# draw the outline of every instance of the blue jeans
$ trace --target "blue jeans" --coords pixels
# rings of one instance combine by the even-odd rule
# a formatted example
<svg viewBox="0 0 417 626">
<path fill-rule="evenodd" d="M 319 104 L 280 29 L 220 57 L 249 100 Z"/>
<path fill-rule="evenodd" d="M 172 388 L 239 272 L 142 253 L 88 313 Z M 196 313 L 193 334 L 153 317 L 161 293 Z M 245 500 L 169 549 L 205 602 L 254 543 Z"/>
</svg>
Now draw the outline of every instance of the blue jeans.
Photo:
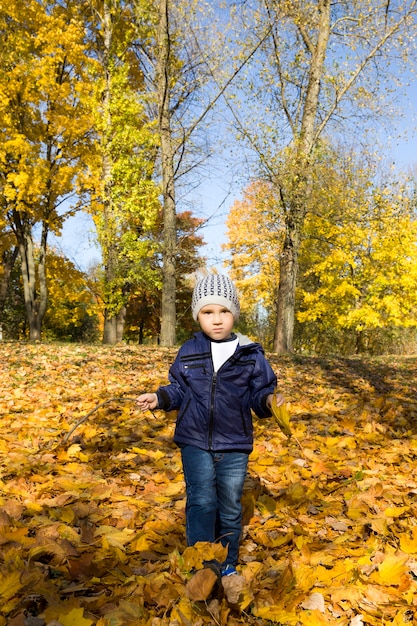
<svg viewBox="0 0 417 626">
<path fill-rule="evenodd" d="M 242 512 L 241 499 L 247 468 L 249 454 L 245 452 L 211 452 L 188 445 L 181 448 L 183 469 L 186 486 L 186 533 L 187 545 L 193 545 L 199 541 L 215 542 L 218 538 L 224 546 L 228 546 L 228 555 L 224 564 L 237 565 L 241 528 Z"/>
</svg>

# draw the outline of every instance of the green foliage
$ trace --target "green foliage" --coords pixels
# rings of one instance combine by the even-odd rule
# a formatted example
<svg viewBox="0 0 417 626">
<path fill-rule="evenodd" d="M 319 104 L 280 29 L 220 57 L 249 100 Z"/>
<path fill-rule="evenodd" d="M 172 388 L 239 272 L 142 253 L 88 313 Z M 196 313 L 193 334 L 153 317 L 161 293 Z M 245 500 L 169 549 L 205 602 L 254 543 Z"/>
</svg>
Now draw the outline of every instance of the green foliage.
<svg viewBox="0 0 417 626">
<path fill-rule="evenodd" d="M 146 111 L 146 99 L 144 95 L 144 78 L 140 60 L 133 52 L 134 43 L 138 44 L 149 36 L 146 23 L 141 24 L 142 30 L 136 27 L 131 7 L 116 4 L 112 9 L 112 18 L 108 13 L 109 7 L 104 6 L 96 13 L 92 14 L 91 32 L 105 32 L 104 38 L 89 36 L 90 54 L 97 57 L 98 61 L 92 68 L 95 87 L 90 104 L 98 150 L 90 181 L 94 191 L 91 206 L 103 259 L 101 295 L 107 320 L 115 316 L 127 302 L 132 284 L 138 280 L 153 282 L 154 278 L 146 259 L 154 254 L 154 243 L 148 235 L 155 223 L 159 209 L 158 189 L 153 180 L 158 138 Z"/>
<path fill-rule="evenodd" d="M 125 330 L 125 338 L 139 343 L 157 342 L 160 334 L 161 308 L 161 295 L 162 273 L 161 260 L 156 243 L 160 239 L 163 227 L 161 214 L 152 235 L 155 241 L 155 254 L 147 260 L 149 271 L 153 272 L 154 281 L 137 280 L 133 282 L 134 278 L 132 274 L 132 288 L 127 307 Z M 178 227 L 178 235 L 176 261 L 177 273 L 176 277 L 177 287 L 176 299 L 177 313 L 177 340 L 181 342 L 189 338 L 193 331 L 197 329 L 191 316 L 190 305 L 193 287 L 189 278 L 197 266 L 205 261 L 199 255 L 199 249 L 204 243 L 202 236 L 197 233 L 204 220 L 192 216 L 191 212 L 185 211 L 177 215 Z"/>
</svg>

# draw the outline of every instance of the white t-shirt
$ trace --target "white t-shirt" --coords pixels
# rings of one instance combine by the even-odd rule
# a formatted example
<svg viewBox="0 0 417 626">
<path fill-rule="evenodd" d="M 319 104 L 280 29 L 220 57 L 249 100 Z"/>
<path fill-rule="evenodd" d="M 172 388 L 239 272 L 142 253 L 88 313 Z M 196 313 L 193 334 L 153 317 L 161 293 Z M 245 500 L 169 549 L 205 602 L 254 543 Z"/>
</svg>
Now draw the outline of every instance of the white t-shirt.
<svg viewBox="0 0 417 626">
<path fill-rule="evenodd" d="M 221 367 L 234 353 L 239 343 L 239 340 L 237 336 L 233 335 L 231 339 L 217 342 L 215 341 L 211 341 L 211 349 L 214 371 L 217 372 Z"/>
</svg>

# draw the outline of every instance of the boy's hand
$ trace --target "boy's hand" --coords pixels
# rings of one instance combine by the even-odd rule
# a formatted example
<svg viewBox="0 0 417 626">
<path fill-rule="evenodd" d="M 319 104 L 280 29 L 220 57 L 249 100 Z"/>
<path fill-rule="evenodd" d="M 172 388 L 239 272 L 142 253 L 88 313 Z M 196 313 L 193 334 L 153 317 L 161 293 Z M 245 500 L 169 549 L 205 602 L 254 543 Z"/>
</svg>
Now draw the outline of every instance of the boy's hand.
<svg viewBox="0 0 417 626">
<path fill-rule="evenodd" d="M 158 402 L 158 398 L 156 393 L 146 393 L 139 395 L 136 399 L 136 403 L 142 411 L 151 410 L 157 408 Z"/>
<path fill-rule="evenodd" d="M 276 405 L 279 406 L 283 405 L 285 402 L 285 398 L 283 394 L 277 393 L 275 396 Z M 269 394 L 266 401 L 266 404 L 269 410 L 271 410 L 273 397 L 274 397 L 274 394 Z"/>
</svg>

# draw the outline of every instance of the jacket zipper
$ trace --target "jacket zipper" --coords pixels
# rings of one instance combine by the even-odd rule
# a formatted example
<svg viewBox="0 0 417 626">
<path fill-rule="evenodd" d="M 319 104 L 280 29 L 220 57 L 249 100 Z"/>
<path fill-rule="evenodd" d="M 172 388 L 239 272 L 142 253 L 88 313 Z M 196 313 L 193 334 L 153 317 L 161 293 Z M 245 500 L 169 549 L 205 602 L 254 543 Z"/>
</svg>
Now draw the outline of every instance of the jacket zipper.
<svg viewBox="0 0 417 626">
<path fill-rule="evenodd" d="M 236 357 L 236 351 L 221 367 L 218 371 L 213 373 L 212 385 L 211 386 L 210 409 L 209 424 L 209 428 L 208 449 L 211 450 L 212 448 L 213 431 L 214 423 L 214 399 L 217 382 L 217 375 L 224 366 L 228 363 L 233 363 L 237 360 Z M 247 435 L 247 430 L 246 425 L 243 420 L 243 426 L 245 434 Z M 255 359 L 252 363 L 256 363 Z"/>
<path fill-rule="evenodd" d="M 210 407 L 209 428 L 209 432 L 208 447 L 211 451 L 212 447 L 213 426 L 214 422 L 214 400 L 215 392 L 217 381 L 217 371 L 213 375 L 211 390 Z"/>
</svg>

